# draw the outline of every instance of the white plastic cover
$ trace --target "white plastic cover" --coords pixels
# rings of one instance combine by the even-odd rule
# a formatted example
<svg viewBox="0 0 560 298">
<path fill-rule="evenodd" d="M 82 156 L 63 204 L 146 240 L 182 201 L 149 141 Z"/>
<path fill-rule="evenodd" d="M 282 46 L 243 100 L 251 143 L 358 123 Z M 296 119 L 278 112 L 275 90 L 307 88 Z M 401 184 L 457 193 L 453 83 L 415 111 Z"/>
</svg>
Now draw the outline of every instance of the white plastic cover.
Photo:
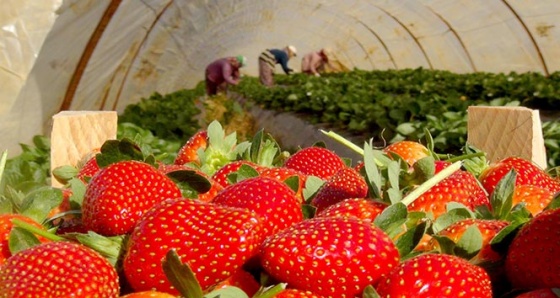
<svg viewBox="0 0 560 298">
<path fill-rule="evenodd" d="M 161 0 L 64 0 L 0 0 L 4 11 L 0 11 L 0 41 L 3 51 L 0 61 L 0 130 L 3 147 L 17 151 L 17 142 L 28 142 L 34 134 L 48 133 L 52 115 L 61 110 L 114 110 L 121 112 L 125 106 L 157 91 L 163 94 L 192 87 L 202 80 L 205 66 L 216 58 L 241 54 L 248 57 L 248 65 L 242 70 L 249 75 L 257 75 L 257 57 L 263 49 L 294 44 L 298 49 L 298 57 L 289 62 L 292 68 L 299 70 L 301 55 L 328 46 L 338 61 L 349 69 L 395 69 L 414 68 L 445 69 L 460 73 L 479 71 L 491 72 L 532 71 L 548 74 L 560 69 L 560 30 L 560 2 L 552 0 L 527 1 L 523 0 L 301 0 L 193 0 L 183 1 Z"/>
</svg>

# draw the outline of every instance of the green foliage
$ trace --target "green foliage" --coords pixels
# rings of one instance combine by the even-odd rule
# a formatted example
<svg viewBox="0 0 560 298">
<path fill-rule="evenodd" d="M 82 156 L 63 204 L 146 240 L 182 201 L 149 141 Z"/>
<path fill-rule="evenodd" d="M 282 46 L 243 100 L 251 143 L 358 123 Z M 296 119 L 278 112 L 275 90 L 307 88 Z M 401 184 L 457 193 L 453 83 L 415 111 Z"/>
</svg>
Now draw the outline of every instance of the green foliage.
<svg viewBox="0 0 560 298">
<path fill-rule="evenodd" d="M 467 133 L 467 107 L 475 105 L 510 106 L 523 106 L 535 109 L 560 110 L 560 73 L 554 73 L 547 77 L 539 73 L 513 73 L 506 74 L 482 73 L 458 74 L 441 70 L 430 70 L 420 68 L 397 70 L 376 70 L 372 71 L 356 70 L 350 72 L 327 74 L 319 78 L 301 74 L 276 76 L 277 88 L 264 88 L 256 78 L 245 77 L 239 85 L 232 88 L 235 92 L 269 109 L 298 113 L 314 124 L 326 124 L 359 136 L 363 136 L 365 142 L 373 137 L 378 142 L 392 142 L 404 139 L 420 141 L 425 139 L 426 129 L 434 138 L 434 145 L 438 151 L 453 154 L 460 154 L 466 143 Z M 543 122 L 543 132 L 550 165 L 560 165 L 560 126 L 556 120 Z"/>
<path fill-rule="evenodd" d="M 201 111 L 196 105 L 204 93 L 202 88 L 197 88 L 188 90 L 184 89 L 164 95 L 162 95 L 156 92 L 148 98 L 143 98 L 140 102 L 127 106 L 124 111 L 119 117 L 119 123 L 129 122 L 150 131 L 159 138 L 178 141 L 185 141 L 200 129 L 197 118 Z"/>
</svg>

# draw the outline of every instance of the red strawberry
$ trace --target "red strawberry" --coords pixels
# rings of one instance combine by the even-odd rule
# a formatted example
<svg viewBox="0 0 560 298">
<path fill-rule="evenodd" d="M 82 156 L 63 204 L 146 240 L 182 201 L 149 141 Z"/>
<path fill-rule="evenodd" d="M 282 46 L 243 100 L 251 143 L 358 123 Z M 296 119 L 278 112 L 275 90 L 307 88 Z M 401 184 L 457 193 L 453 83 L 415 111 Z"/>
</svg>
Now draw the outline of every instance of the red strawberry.
<svg viewBox="0 0 560 298">
<path fill-rule="evenodd" d="M 553 287 L 560 287 L 560 258 L 558 258 L 558 245 L 560 242 L 560 209 L 554 209 L 541 212 L 524 225 L 513 240 L 508 250 L 505 263 L 507 276 L 513 287 L 520 289 L 533 289 Z"/>
<path fill-rule="evenodd" d="M 331 217 L 333 218 L 315 218 L 302 221 L 266 239 L 261 247 L 261 262 L 263 267 L 272 277 L 281 282 L 286 282 L 290 288 L 295 288 L 330 297 L 356 297 L 361 294 L 366 286 L 377 282 L 381 276 L 388 273 L 399 261 L 399 254 L 396 247 L 388 236 L 380 229 L 370 224 L 355 218 Z"/>
<path fill-rule="evenodd" d="M 228 179 L 228 175 L 234 173 L 240 169 L 244 165 L 249 166 L 253 168 L 258 172 L 262 169 L 262 167 L 253 162 L 245 160 L 236 160 L 238 161 L 233 161 L 226 164 L 220 168 L 213 174 L 211 178 L 217 183 L 223 187 L 226 187 L 231 184 Z"/>
<path fill-rule="evenodd" d="M 541 212 L 547 207 L 554 197 L 554 193 L 549 190 L 545 188 L 540 187 L 531 185 L 517 185 L 515 187 L 513 196 L 512 200 L 513 206 L 520 203 L 525 203 L 525 208 L 534 216 Z"/>
<path fill-rule="evenodd" d="M 347 166 L 342 159 L 334 152 L 328 149 L 321 147 L 306 147 L 296 152 L 287 159 L 284 164 L 285 167 L 297 170 L 306 175 L 313 175 L 326 180 L 333 176 L 337 171 Z"/>
<path fill-rule="evenodd" d="M 448 237 L 456 243 L 458 242 L 468 228 L 474 225 L 478 228 L 482 235 L 482 248 L 477 256 L 474 257 L 477 263 L 485 261 L 498 262 L 504 257 L 490 247 L 490 242 L 497 233 L 498 233 L 510 223 L 503 220 L 496 220 L 474 219 L 470 218 L 455 222 L 439 232 L 438 235 Z M 432 249 L 438 249 L 439 245 L 435 239 L 432 239 L 429 244 Z"/>
<path fill-rule="evenodd" d="M 96 154 L 95 154 L 84 163 L 80 168 L 76 177 L 81 180 L 85 183 L 87 183 L 87 180 L 94 176 L 100 169 L 96 159 Z"/>
<path fill-rule="evenodd" d="M 364 198 L 350 198 L 352 199 L 347 199 L 330 206 L 324 209 L 320 212 L 316 213 L 315 217 L 355 217 L 363 220 L 366 222 L 373 222 L 377 216 L 387 207 L 387 204 L 380 202 L 374 201 L 370 199 Z"/>
<path fill-rule="evenodd" d="M 258 290 L 260 289 L 260 285 L 254 277 L 247 270 L 239 269 L 228 278 L 220 283 L 213 288 L 216 289 L 224 288 L 230 286 L 234 286 L 239 288 L 245 292 L 249 297 L 253 297 Z"/>
<path fill-rule="evenodd" d="M 177 290 L 173 288 L 165 276 L 162 267 L 162 262 L 169 250 L 175 249 L 181 261 L 189 265 L 203 290 L 207 290 L 211 287 L 230 277 L 246 262 L 257 255 L 259 244 L 264 240 L 263 223 L 258 215 L 246 209 L 234 208 L 195 201 L 186 199 L 167 200 L 155 206 L 145 214 L 135 227 L 128 242 L 128 249 L 124 257 L 123 266 L 125 275 L 132 288 L 137 291 L 142 291 L 153 289 L 174 294 L 178 294 Z"/>
<path fill-rule="evenodd" d="M 403 141 L 399 141 L 395 143 L 388 145 L 382 150 L 387 153 L 393 153 L 401 157 L 405 161 L 407 162 L 409 166 L 413 166 L 417 161 L 425 157 L 430 156 L 430 153 L 427 147 L 422 144 L 418 142 L 405 140 Z"/>
<path fill-rule="evenodd" d="M 314 293 L 310 291 L 307 291 L 295 289 L 286 289 L 282 291 L 273 297 L 278 298 L 322 298 L 325 296 L 321 296 Z"/>
<path fill-rule="evenodd" d="M 518 157 L 508 157 L 487 167 L 480 175 L 479 179 L 483 186 L 489 194 L 492 194 L 498 182 L 513 168 L 517 173 L 515 185 L 532 185 L 547 189 L 554 193 L 560 191 L 560 182 L 554 179 L 532 161 Z"/>
<path fill-rule="evenodd" d="M 3 297 L 42 297 L 46 298 L 71 297 L 118 297 L 120 288 L 118 275 L 115 269 L 103 256 L 89 248 L 80 244 L 63 241 L 50 242 L 34 246 L 19 252 L 10 257 L 0 269 L 0 292 Z"/>
<path fill-rule="evenodd" d="M 339 170 L 323 184 L 311 202 L 311 205 L 317 208 L 317 212 L 320 212 L 324 209 L 343 200 L 351 198 L 366 198 L 368 191 L 368 186 L 365 179 L 354 169 L 350 167 L 344 167 Z"/>
<path fill-rule="evenodd" d="M 187 141 L 180 149 L 175 159 L 174 164 L 181 165 L 186 163 L 193 162 L 200 165 L 200 162 L 197 151 L 200 149 L 204 150 L 207 146 L 208 139 L 207 130 L 200 130 L 192 136 Z"/>
<path fill-rule="evenodd" d="M 287 180 L 288 178 L 293 177 L 298 177 L 298 189 L 296 192 L 296 196 L 301 204 L 304 202 L 304 198 L 303 191 L 307 178 L 307 176 L 300 172 L 296 170 L 284 167 L 272 167 L 268 168 L 262 168 L 260 171 L 260 176 L 272 178 L 283 182 Z"/>
<path fill-rule="evenodd" d="M 516 296 L 514 297 L 517 298 L 557 298 L 559 297 L 557 293 L 555 293 L 552 289 L 548 288 L 543 288 L 545 289 L 538 289 L 529 291 Z M 557 288 L 556 290 L 558 292 L 559 292 Z"/>
<path fill-rule="evenodd" d="M 490 202 L 488 197 L 472 173 L 462 170 L 458 170 L 450 176 L 441 181 L 424 193 L 414 201 L 408 205 L 409 211 L 415 211 L 432 212 L 435 218 L 446 212 L 447 203 L 454 202 L 461 203 L 471 210 L 474 210 L 476 206 L 483 205 L 490 206 Z"/>
<path fill-rule="evenodd" d="M 485 270 L 461 258 L 452 255 L 440 254 L 423 254 L 408 259 L 404 261 L 390 272 L 381 278 L 376 287 L 378 294 L 382 297 L 447 297 L 492 298 L 491 282 L 488 275 Z"/>
<path fill-rule="evenodd" d="M 232 207 L 245 208 L 250 210 L 258 214 L 262 217 L 265 228 L 265 235 L 271 235 L 303 220 L 303 215 L 300 204 L 296 196 L 294 191 L 285 184 L 277 180 L 271 178 L 258 176 L 240 181 L 225 188 L 211 201 L 215 204 Z"/>
<path fill-rule="evenodd" d="M 148 164 L 137 161 L 122 161 L 109 165 L 98 172 L 87 185 L 82 207 L 82 217 L 84 225 L 90 230 L 105 236 L 111 236 L 129 233 L 143 213 L 157 203 L 169 198 L 181 198 L 181 192 L 177 185 L 160 171 Z"/>
<path fill-rule="evenodd" d="M 5 214 L 1 214 L 0 217 L 0 266 L 12 255 L 9 246 L 9 237 L 12 230 L 14 226 L 12 220 L 16 219 L 32 225 L 38 228 L 45 230 L 45 229 L 42 225 L 31 218 L 22 214 L 14 214 L 9 213 Z M 48 239 L 38 236 L 38 240 L 44 243 L 49 241 Z"/>
</svg>

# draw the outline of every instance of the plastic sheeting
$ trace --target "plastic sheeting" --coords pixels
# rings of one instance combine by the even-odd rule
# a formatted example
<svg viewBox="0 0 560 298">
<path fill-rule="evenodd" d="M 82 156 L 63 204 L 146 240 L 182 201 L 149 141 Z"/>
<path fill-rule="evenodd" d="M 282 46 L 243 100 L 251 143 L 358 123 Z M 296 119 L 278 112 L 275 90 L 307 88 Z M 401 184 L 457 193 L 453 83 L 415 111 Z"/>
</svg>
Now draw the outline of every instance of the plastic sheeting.
<svg viewBox="0 0 560 298">
<path fill-rule="evenodd" d="M 0 74 L 2 80 L 13 73 L 26 80 L 20 84 L 4 81 L 0 101 L 0 131 L 3 137 L 2 147 L 15 150 L 18 142 L 28 142 L 34 134 L 48 133 L 51 117 L 60 110 L 121 110 L 156 91 L 163 94 L 192 87 L 202 80 L 205 66 L 216 58 L 232 55 L 243 54 L 249 58 L 248 65 L 242 70 L 249 75 L 257 75 L 257 56 L 266 48 L 295 45 L 300 55 L 290 62 L 291 67 L 299 70 L 301 54 L 325 47 L 330 48 L 338 61 L 347 68 L 374 69 L 399 69 L 419 67 L 448 70 L 460 73 L 479 71 L 491 72 L 532 71 L 548 74 L 560 69 L 559 50 L 560 0 L 527 1 L 521 0 L 293 0 L 238 0 L 234 1 L 208 0 L 171 1 L 167 0 L 65 0 L 56 11 L 56 22 L 51 23 L 58 1 L 0 0 L 8 3 L 8 7 L 27 7 L 12 13 L 22 19 L 40 21 L 36 27 L 49 35 L 33 37 L 32 50 L 26 52 L 24 45 L 31 44 L 24 34 L 2 18 L 2 32 L 0 44 L 19 41 L 21 46 L 4 46 Z M 41 51 L 36 50 L 44 37 Z M 39 53 L 36 58 L 28 53 Z M 32 29 L 31 21 L 25 25 Z"/>
</svg>

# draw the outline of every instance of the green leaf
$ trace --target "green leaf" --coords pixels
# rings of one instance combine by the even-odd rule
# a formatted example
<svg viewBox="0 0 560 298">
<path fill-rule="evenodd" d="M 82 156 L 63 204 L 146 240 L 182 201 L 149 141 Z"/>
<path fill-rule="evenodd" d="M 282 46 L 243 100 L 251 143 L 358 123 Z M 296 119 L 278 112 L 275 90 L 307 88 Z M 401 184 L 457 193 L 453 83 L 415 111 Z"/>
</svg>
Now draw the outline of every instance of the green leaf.
<svg viewBox="0 0 560 298">
<path fill-rule="evenodd" d="M 300 178 L 296 175 L 288 177 L 284 181 L 284 183 L 290 187 L 296 194 L 299 189 L 300 183 Z"/>
<path fill-rule="evenodd" d="M 9 236 L 8 243 L 9 249 L 12 255 L 18 252 L 34 246 L 40 244 L 40 242 L 34 234 L 22 228 L 18 227 L 13 227 L 11 231 Z"/>
<path fill-rule="evenodd" d="M 419 177 L 420 181 L 425 181 L 434 176 L 435 172 L 435 161 L 434 157 L 430 156 L 423 158 L 419 160 L 413 165 L 414 171 L 414 172 L 418 178 Z"/>
<path fill-rule="evenodd" d="M 555 209 L 560 208 L 560 193 L 557 193 L 554 197 L 553 199 L 545 209 L 547 210 L 550 209 Z"/>
<path fill-rule="evenodd" d="M 21 213 L 33 219 L 38 222 L 43 222 L 47 217 L 49 213 L 53 208 L 58 207 L 62 203 L 63 197 L 62 192 L 60 189 L 44 186 L 45 187 L 38 188 L 26 195 L 22 203 L 20 213 Z"/>
<path fill-rule="evenodd" d="M 396 222 L 400 220 L 406 220 L 408 212 L 407 208 L 403 203 L 398 202 L 384 209 L 382 213 L 377 216 L 374 221 L 374 224 L 382 230 L 386 231 Z"/>
<path fill-rule="evenodd" d="M 304 187 L 303 191 L 304 201 L 309 202 L 325 182 L 325 181 L 315 176 L 308 176 L 305 183 L 305 187 Z"/>
<path fill-rule="evenodd" d="M 237 287 L 233 286 L 229 286 L 224 288 L 216 290 L 215 290 L 203 296 L 205 298 L 249 298 L 249 297 L 244 291 Z"/>
<path fill-rule="evenodd" d="M 177 253 L 173 248 L 167 253 L 162 265 L 165 275 L 170 282 L 179 292 L 183 297 L 196 298 L 204 297 L 201 287 L 188 263 L 182 263 Z"/>
<path fill-rule="evenodd" d="M 467 228 L 462 236 L 456 244 L 454 251 L 456 256 L 460 256 L 466 259 L 470 259 L 479 253 L 482 247 L 482 242 L 483 240 L 482 235 L 479 229 L 476 225 L 472 225 Z"/>
<path fill-rule="evenodd" d="M 53 168 L 52 174 L 57 181 L 63 184 L 66 184 L 67 182 L 78 174 L 78 170 L 76 167 L 68 165 L 64 165 L 66 166 L 61 166 L 54 169 Z"/>
<path fill-rule="evenodd" d="M 104 143 L 101 147 L 101 152 L 95 156 L 98 166 L 101 168 L 105 167 L 113 163 L 120 161 L 134 160 L 143 161 L 144 157 L 141 149 L 136 143 L 126 137 L 121 140 L 109 140 Z"/>
<path fill-rule="evenodd" d="M 399 256 L 405 256 L 409 254 L 418 244 L 426 232 L 428 225 L 427 221 L 424 221 L 413 227 L 408 229 L 405 233 L 398 237 L 395 243 L 399 251 Z"/>
<path fill-rule="evenodd" d="M 128 237 L 124 235 L 108 237 L 107 236 L 103 236 L 92 231 L 88 231 L 87 235 L 78 233 L 68 235 L 74 237 L 81 243 L 93 249 L 105 257 L 115 267 L 120 258 L 122 250 L 124 252 L 124 244 Z"/>
<path fill-rule="evenodd" d="M 369 285 L 365 287 L 362 296 L 362 298 L 381 298 L 379 294 L 376 291 L 373 286 Z"/>
<path fill-rule="evenodd" d="M 181 186 L 190 188 L 194 190 L 199 193 L 204 193 L 208 192 L 211 188 L 211 184 L 207 178 L 199 174 L 193 170 L 178 170 L 167 173 L 168 178 L 169 176 L 181 189 Z"/>
<path fill-rule="evenodd" d="M 505 227 L 492 238 L 490 242 L 491 248 L 496 252 L 505 254 L 518 231 L 523 226 L 524 222 L 512 222 Z"/>
<path fill-rule="evenodd" d="M 433 233 L 436 234 L 443 230 L 452 224 L 465 219 L 473 218 L 471 211 L 466 208 L 456 208 L 450 210 L 447 212 L 440 215 L 434 222 L 432 226 Z"/>
<path fill-rule="evenodd" d="M 508 215 L 511 210 L 512 206 L 514 189 L 515 189 L 515 183 L 517 174 L 515 170 L 511 169 L 498 183 L 490 199 L 492 209 L 496 219 L 505 219 Z"/>
</svg>

